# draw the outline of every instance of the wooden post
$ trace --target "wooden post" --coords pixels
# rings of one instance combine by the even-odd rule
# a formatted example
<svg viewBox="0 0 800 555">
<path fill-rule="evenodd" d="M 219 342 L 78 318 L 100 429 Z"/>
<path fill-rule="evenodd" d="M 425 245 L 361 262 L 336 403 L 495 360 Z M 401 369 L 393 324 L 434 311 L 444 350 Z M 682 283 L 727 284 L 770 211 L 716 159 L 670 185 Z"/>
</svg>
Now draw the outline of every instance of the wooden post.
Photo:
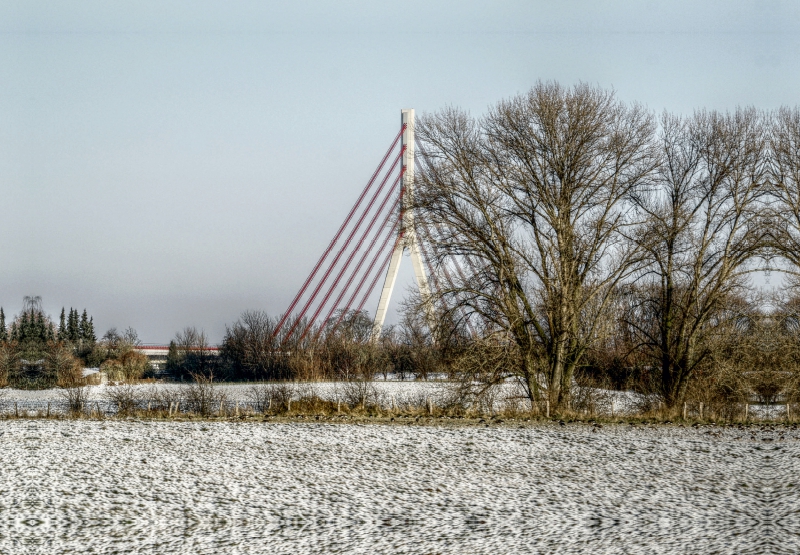
<svg viewBox="0 0 800 555">
<path fill-rule="evenodd" d="M 49 419 L 50 415 L 50 402 L 48 402 L 47 405 L 47 416 Z M 787 405 L 787 412 L 788 410 L 788 403 Z"/>
<path fill-rule="evenodd" d="M 391 396 L 391 404 L 392 412 L 395 412 L 396 410 L 396 403 L 395 396 L 393 393 Z M 788 408 L 788 405 L 787 406 Z"/>
<path fill-rule="evenodd" d="M 218 416 L 222 416 L 223 414 L 223 400 L 220 400 L 218 412 Z"/>
<path fill-rule="evenodd" d="M 271 411 L 272 409 L 272 405 L 273 401 L 271 397 L 270 398 L 268 402 L 268 410 Z"/>
<path fill-rule="evenodd" d="M 341 401 L 337 401 L 337 413 L 341 413 Z"/>
<path fill-rule="evenodd" d="M 240 414 L 239 411 L 239 402 L 237 399 L 235 406 L 235 415 L 237 418 Z"/>
<path fill-rule="evenodd" d="M 744 415 L 745 422 L 748 420 L 749 404 L 747 403 L 745 403 L 745 417 Z"/>
<path fill-rule="evenodd" d="M 287 401 L 287 412 L 291 411 L 291 403 L 292 401 L 290 397 Z"/>
<path fill-rule="evenodd" d="M 151 409 L 151 401 L 148 401 L 147 408 L 148 415 L 150 413 Z"/>
<path fill-rule="evenodd" d="M 700 402 L 699 407 L 699 412 L 700 420 L 704 419 L 703 418 L 703 409 L 704 407 L 702 402 Z"/>
<path fill-rule="evenodd" d="M 428 396 L 427 401 L 427 406 L 429 415 L 432 415 L 433 413 L 433 408 L 431 399 Z"/>
<path fill-rule="evenodd" d="M 686 420 L 687 418 L 687 404 L 688 403 L 684 402 L 683 411 L 683 420 Z"/>
<path fill-rule="evenodd" d="M 546 418 L 550 419 L 550 403 L 549 399 L 547 400 L 546 401 Z"/>
<path fill-rule="evenodd" d="M 611 414 L 612 420 L 615 416 L 615 398 L 612 397 L 611 402 Z"/>
<path fill-rule="evenodd" d="M 17 418 L 19 417 L 18 404 L 19 403 L 15 402 L 15 415 Z"/>
<path fill-rule="evenodd" d="M 791 418 L 790 413 L 790 404 L 787 400 L 786 407 L 786 416 L 787 422 L 790 422 Z"/>
</svg>

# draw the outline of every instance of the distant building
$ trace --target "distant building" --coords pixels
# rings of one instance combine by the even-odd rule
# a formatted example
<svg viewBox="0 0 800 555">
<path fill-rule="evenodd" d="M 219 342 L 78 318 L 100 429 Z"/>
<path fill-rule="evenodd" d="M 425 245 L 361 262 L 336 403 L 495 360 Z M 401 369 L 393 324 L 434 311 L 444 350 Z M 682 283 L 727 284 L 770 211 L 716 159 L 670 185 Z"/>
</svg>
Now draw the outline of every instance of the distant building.
<svg viewBox="0 0 800 555">
<path fill-rule="evenodd" d="M 135 350 L 140 353 L 144 354 L 147 358 L 156 374 L 162 373 L 166 368 L 167 357 L 169 352 L 169 345 L 138 345 Z M 207 347 L 204 349 L 207 353 L 215 356 L 219 354 L 219 347 Z"/>
</svg>

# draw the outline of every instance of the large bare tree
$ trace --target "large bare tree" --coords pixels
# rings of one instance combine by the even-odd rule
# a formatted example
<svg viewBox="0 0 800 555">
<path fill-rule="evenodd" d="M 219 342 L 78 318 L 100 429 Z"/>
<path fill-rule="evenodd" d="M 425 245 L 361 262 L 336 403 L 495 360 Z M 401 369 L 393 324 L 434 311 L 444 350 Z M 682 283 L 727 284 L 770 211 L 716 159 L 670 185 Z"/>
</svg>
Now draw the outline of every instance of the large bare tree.
<svg viewBox="0 0 800 555">
<path fill-rule="evenodd" d="M 422 222 L 434 231 L 429 236 L 439 270 L 459 260 L 459 270 L 435 292 L 446 321 L 456 321 L 466 315 L 485 331 L 517 344 L 520 368 L 508 369 L 520 377 L 533 402 L 545 395 L 556 407 L 568 404 L 571 380 L 595 334 L 596 329 L 614 287 L 629 274 L 637 253 L 624 238 L 625 229 L 635 222 L 627 200 L 648 179 L 657 163 L 651 144 L 655 126 L 652 115 L 638 105 L 626 105 L 616 100 L 612 92 L 583 84 L 571 88 L 540 82 L 526 94 L 500 102 L 479 120 L 453 108 L 419 118 L 416 129 L 417 145 L 424 161 L 417 170 L 417 211 Z"/>
<path fill-rule="evenodd" d="M 789 268 L 784 268 L 793 278 L 794 283 L 800 276 L 800 108 L 782 107 L 774 116 L 771 142 L 773 162 L 773 194 L 776 201 L 768 213 L 772 224 L 770 237 L 772 250 L 781 256 L 789 263 Z"/>
<path fill-rule="evenodd" d="M 731 298 L 744 295 L 753 258 L 763 252 L 767 230 L 761 219 L 763 205 L 759 201 L 766 192 L 768 181 L 768 129 L 763 115 L 750 107 L 730 113 L 700 112 L 687 119 L 666 114 L 662 117 L 660 136 L 662 161 L 655 188 L 637 198 L 639 207 L 646 215 L 646 224 L 639 230 L 638 243 L 646 252 L 647 265 L 635 290 L 641 298 L 629 315 L 628 323 L 638 330 L 641 340 L 660 371 L 661 392 L 667 405 L 673 406 L 684 399 L 689 378 L 711 353 L 715 330 L 729 315 L 725 309 Z"/>
</svg>

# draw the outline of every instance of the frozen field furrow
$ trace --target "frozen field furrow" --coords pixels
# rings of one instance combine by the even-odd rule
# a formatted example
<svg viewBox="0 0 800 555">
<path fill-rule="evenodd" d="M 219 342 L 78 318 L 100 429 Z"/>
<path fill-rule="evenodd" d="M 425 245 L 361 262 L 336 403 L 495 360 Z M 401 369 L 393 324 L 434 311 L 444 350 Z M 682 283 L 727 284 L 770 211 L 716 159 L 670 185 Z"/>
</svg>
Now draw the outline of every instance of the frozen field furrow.
<svg viewBox="0 0 800 555">
<path fill-rule="evenodd" d="M 414 553 L 795 553 L 800 551 L 799 492 L 794 473 L 800 451 L 797 431 L 746 431 L 727 429 L 716 438 L 700 428 L 607 426 L 597 432 L 585 425 L 514 427 L 445 427 L 202 422 L 9 420 L 0 423 L 0 553 Z"/>
</svg>

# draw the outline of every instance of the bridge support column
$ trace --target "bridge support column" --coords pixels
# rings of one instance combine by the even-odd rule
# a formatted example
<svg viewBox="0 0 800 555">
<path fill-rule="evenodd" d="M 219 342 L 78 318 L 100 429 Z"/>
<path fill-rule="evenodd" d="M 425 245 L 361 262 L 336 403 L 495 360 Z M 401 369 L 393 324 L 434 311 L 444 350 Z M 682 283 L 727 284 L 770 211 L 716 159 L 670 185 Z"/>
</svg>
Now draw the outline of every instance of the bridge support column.
<svg viewBox="0 0 800 555">
<path fill-rule="evenodd" d="M 434 323 L 432 307 L 430 303 L 430 292 L 414 225 L 413 195 L 414 189 L 414 109 L 402 109 L 401 114 L 401 124 L 406 126 L 402 136 L 401 144 L 405 148 L 402 161 L 404 171 L 402 185 L 403 197 L 401 201 L 401 224 L 398 232 L 398 236 L 385 279 L 375 316 L 373 328 L 373 340 L 377 340 L 380 336 L 399 269 L 401 259 L 405 249 L 409 249 L 415 276 L 421 299 L 424 304 L 429 327 L 433 330 Z"/>
</svg>

